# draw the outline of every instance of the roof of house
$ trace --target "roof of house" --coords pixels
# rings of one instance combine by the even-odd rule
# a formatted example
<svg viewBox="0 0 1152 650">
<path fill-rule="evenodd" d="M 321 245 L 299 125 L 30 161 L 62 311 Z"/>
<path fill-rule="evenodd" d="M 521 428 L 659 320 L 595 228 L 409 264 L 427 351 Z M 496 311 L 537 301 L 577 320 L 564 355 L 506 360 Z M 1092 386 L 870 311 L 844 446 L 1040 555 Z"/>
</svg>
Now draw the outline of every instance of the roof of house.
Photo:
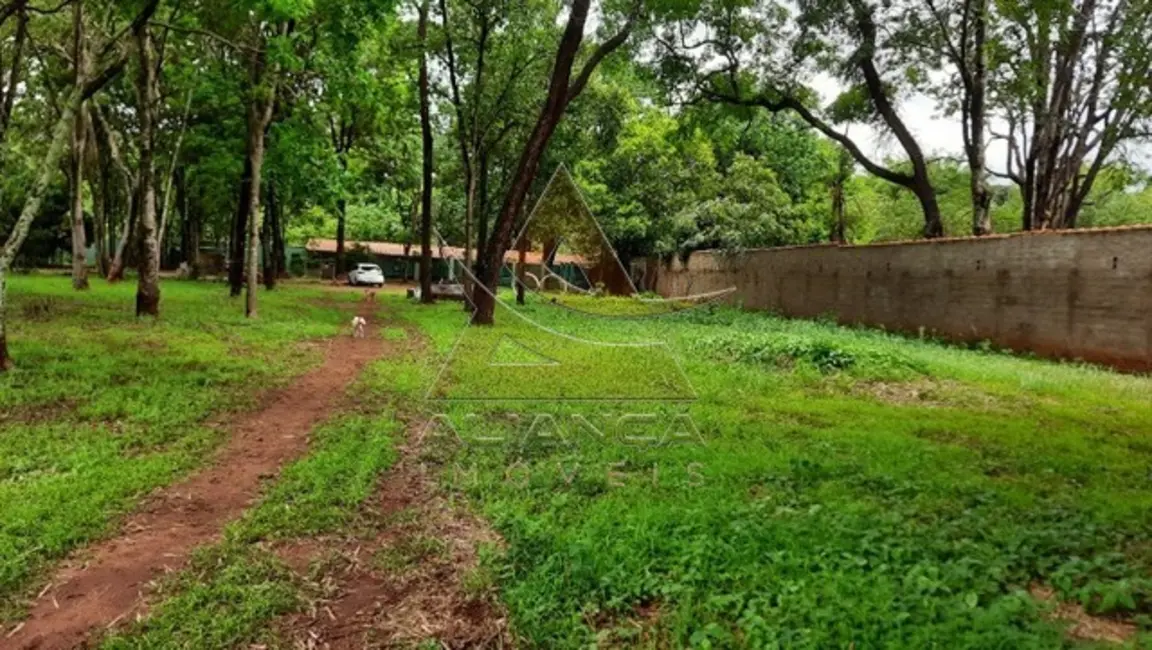
<svg viewBox="0 0 1152 650">
<path fill-rule="evenodd" d="M 405 245 L 392 242 L 358 241 L 346 241 L 345 246 L 348 251 L 358 250 L 381 256 L 406 257 Z M 337 241 L 333 239 L 310 238 L 305 247 L 307 251 L 318 253 L 335 253 L 337 249 Z M 435 259 L 453 258 L 460 259 L 464 258 L 464 249 L 459 247 L 445 246 L 441 247 L 433 246 L 431 255 Z M 584 265 L 585 261 L 581 256 L 558 253 L 555 257 L 554 264 L 571 264 Z M 526 264 L 539 265 L 542 260 L 542 251 L 528 251 L 525 256 Z M 518 251 L 510 250 L 505 253 L 505 262 L 517 262 L 519 258 Z M 415 258 L 420 256 L 420 248 L 417 244 L 409 247 L 407 256 Z"/>
</svg>

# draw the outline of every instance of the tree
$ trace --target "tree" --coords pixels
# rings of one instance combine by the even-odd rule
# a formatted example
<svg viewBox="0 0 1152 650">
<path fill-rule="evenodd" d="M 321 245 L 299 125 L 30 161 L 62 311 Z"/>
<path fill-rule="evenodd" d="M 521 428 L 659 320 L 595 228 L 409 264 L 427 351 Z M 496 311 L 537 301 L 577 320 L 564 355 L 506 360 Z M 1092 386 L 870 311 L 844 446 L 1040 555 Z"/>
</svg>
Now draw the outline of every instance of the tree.
<svg viewBox="0 0 1152 650">
<path fill-rule="evenodd" d="M 583 91 L 591 75 L 603 59 L 624 44 L 630 35 L 639 7 L 635 7 L 619 31 L 601 44 L 593 51 L 576 77 L 572 79 L 572 70 L 583 39 L 590 0 L 574 0 L 555 56 L 548 94 L 531 133 L 524 146 L 491 235 L 487 242 L 478 267 L 478 277 L 486 289 L 474 295 L 476 313 L 472 323 L 480 325 L 493 325 L 496 291 L 502 259 L 509 246 L 514 223 L 521 215 L 527 194 L 537 174 L 540 161 L 555 130 L 570 103 Z"/>
<path fill-rule="evenodd" d="M 432 257 L 431 244 L 432 222 L 433 141 L 430 111 L 430 98 L 428 68 L 427 32 L 429 17 L 429 0 L 422 0 L 419 17 L 418 36 L 422 48 L 419 75 L 420 111 L 422 142 L 422 161 L 421 218 L 421 253 L 420 264 L 421 302 L 427 304 L 434 302 L 432 291 Z"/>
<path fill-rule="evenodd" d="M 906 47 L 914 52 L 914 60 L 908 71 L 910 77 L 923 81 L 928 90 L 939 98 L 947 113 L 954 114 L 959 109 L 963 147 L 969 170 L 971 202 L 971 231 L 976 237 L 992 233 L 991 206 L 991 192 L 988 186 L 985 157 L 988 111 L 987 105 L 989 52 L 995 46 L 990 41 L 990 28 L 994 28 L 997 18 L 986 0 L 922 0 L 905 8 L 899 28 L 901 33 L 894 39 L 899 47 Z M 951 69 L 952 73 L 932 78 L 930 70 Z"/>
<path fill-rule="evenodd" d="M 84 201 L 83 184 L 88 128 L 86 117 L 86 104 L 82 102 L 75 114 L 71 144 L 71 166 L 70 181 L 71 189 L 72 285 L 75 290 L 87 290 L 89 287 L 86 257 L 87 248 L 84 217 Z M 74 72 L 74 84 L 78 87 L 83 84 L 88 75 L 84 23 L 83 1 L 77 0 L 73 4 L 73 48 L 72 53 Z"/>
<path fill-rule="evenodd" d="M 994 136 L 1007 142 L 1006 177 L 1019 187 L 1023 196 L 1022 228 L 1026 230 L 1076 227 L 1077 218 L 1102 169 L 1130 141 L 1152 135 L 1152 88 L 1147 81 L 1152 72 L 1152 4 L 1145 0 L 1120 0 L 1114 3 L 1091 0 L 1048 2 L 1037 0 L 1009 0 L 997 5 L 1005 23 L 993 76 L 993 102 L 1002 113 L 1008 129 Z"/>
<path fill-rule="evenodd" d="M 773 0 L 763 0 L 748 8 L 741 2 L 706 3 L 694 19 L 671 26 L 660 37 L 665 69 L 674 73 L 672 79 L 690 77 L 693 92 L 713 101 L 763 108 L 773 112 L 791 111 L 828 138 L 845 147 L 867 172 L 914 193 L 923 213 L 923 235 L 930 238 L 944 235 L 940 211 L 928 172 L 928 160 L 896 106 L 894 78 L 881 69 L 881 63 L 895 46 L 877 30 L 877 13 L 885 25 L 900 8 L 889 5 L 875 7 L 864 0 L 812 0 L 800 3 L 793 23 L 790 8 Z M 852 138 L 834 127 L 836 123 L 867 121 L 882 127 L 895 138 L 910 163 L 908 172 L 898 171 L 871 159 Z M 811 92 L 803 83 L 821 73 L 832 73 L 849 86 L 824 112 L 812 108 Z"/>
<path fill-rule="evenodd" d="M 6 335 L 7 317 L 7 275 L 12 263 L 28 235 L 32 222 L 36 216 L 62 156 L 77 113 L 84 102 L 88 100 L 122 72 L 127 62 L 128 55 L 119 42 L 112 42 L 100 50 L 121 50 L 108 62 L 104 62 L 96 74 L 77 80 L 67 99 L 52 131 L 51 141 L 39 164 L 35 184 L 27 194 L 22 210 L 0 253 L 0 372 L 7 370 L 11 364 Z M 147 23 L 155 12 L 160 0 L 148 0 L 132 22 L 130 28 L 134 32 Z"/>
<path fill-rule="evenodd" d="M 136 299 L 136 315 L 159 316 L 160 289 L 159 284 L 160 256 L 157 228 L 154 158 L 156 117 L 159 94 L 156 64 L 151 29 L 147 22 L 141 22 L 132 28 L 137 57 L 137 71 L 135 82 L 139 120 L 139 165 L 136 206 L 138 213 L 137 229 L 138 245 L 138 283 Z"/>
</svg>

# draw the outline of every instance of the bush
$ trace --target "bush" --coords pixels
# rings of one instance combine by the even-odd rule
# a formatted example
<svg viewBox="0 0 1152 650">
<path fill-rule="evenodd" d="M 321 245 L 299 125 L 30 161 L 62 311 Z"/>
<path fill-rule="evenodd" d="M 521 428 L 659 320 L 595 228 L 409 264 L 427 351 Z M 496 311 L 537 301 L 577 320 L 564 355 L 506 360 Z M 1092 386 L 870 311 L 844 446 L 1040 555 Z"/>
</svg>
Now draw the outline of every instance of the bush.
<svg viewBox="0 0 1152 650">
<path fill-rule="evenodd" d="M 806 364 L 824 373 L 829 373 L 854 369 L 866 374 L 925 374 L 919 364 L 904 356 L 876 344 L 840 341 L 831 336 L 810 336 L 787 333 L 763 332 L 730 332 L 714 336 L 701 338 L 692 343 L 692 349 L 718 360 L 760 364 L 771 364 L 780 367 L 791 367 L 797 364 Z"/>
</svg>

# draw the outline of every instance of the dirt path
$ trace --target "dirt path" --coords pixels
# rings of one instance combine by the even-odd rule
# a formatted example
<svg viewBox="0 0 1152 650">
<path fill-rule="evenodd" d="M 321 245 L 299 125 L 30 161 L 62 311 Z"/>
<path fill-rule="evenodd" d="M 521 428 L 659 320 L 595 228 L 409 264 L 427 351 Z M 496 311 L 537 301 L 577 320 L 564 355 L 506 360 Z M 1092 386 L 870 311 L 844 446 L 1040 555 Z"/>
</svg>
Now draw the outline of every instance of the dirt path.
<svg viewBox="0 0 1152 650">
<path fill-rule="evenodd" d="M 315 595 L 309 611 L 289 616 L 277 623 L 277 631 L 289 647 L 311 650 L 360 650 L 370 648 L 410 647 L 427 641 L 443 648 L 511 648 L 507 617 L 496 596 L 494 586 L 479 566 L 479 549 L 486 544 L 499 546 L 503 540 L 484 522 L 438 488 L 437 478 L 443 463 L 433 442 L 425 439 L 426 420 L 415 416 L 409 418 L 397 463 L 382 477 L 375 496 L 365 507 L 365 520 L 372 534 L 352 530 L 342 538 L 300 540 L 278 549 L 278 554 L 309 582 Z M 419 334 L 409 329 L 409 340 L 416 341 Z"/>
<path fill-rule="evenodd" d="M 368 362 L 382 354 L 386 344 L 372 327 L 363 340 L 344 334 L 328 342 L 323 364 L 294 381 L 290 386 L 267 394 L 262 409 L 237 417 L 230 437 L 209 466 L 181 482 L 159 491 L 126 522 L 118 536 L 81 550 L 68 560 L 33 604 L 29 618 L 0 641 L 3 648 L 50 650 L 71 648 L 84 644 L 90 634 L 132 618 L 141 607 L 150 582 L 164 573 L 183 567 L 192 549 L 217 539 L 224 525 L 241 514 L 260 494 L 262 483 L 276 474 L 281 467 L 307 450 L 309 431 L 328 416 L 349 385 Z"/>
</svg>

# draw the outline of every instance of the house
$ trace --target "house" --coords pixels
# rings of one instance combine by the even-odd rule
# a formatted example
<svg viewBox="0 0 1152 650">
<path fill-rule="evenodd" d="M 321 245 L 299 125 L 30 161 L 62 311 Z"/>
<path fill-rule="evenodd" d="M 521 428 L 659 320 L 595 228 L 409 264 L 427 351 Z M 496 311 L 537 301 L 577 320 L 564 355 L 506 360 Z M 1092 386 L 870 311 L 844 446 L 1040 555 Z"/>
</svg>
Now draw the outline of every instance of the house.
<svg viewBox="0 0 1152 650">
<path fill-rule="evenodd" d="M 398 280 L 415 280 L 418 275 L 421 248 L 418 244 L 409 245 L 391 242 L 357 241 L 345 241 L 346 266 L 351 266 L 358 263 L 377 263 L 384 272 L 386 278 Z M 432 250 L 433 266 L 433 279 L 437 281 L 459 279 L 462 273 L 458 266 L 464 259 L 464 248 L 450 246 L 434 246 Z M 305 246 L 310 262 L 309 267 L 322 267 L 321 273 L 325 278 L 334 276 L 337 242 L 333 239 L 312 238 Z M 550 270 L 569 283 L 582 288 L 588 288 L 587 277 L 582 268 L 587 264 L 579 256 L 557 253 Z M 543 278 L 542 269 L 543 254 L 539 251 L 525 251 L 525 272 L 536 278 Z M 511 284 L 511 275 L 519 261 L 519 251 L 508 251 L 505 255 L 505 266 L 501 274 L 501 284 Z"/>
</svg>

